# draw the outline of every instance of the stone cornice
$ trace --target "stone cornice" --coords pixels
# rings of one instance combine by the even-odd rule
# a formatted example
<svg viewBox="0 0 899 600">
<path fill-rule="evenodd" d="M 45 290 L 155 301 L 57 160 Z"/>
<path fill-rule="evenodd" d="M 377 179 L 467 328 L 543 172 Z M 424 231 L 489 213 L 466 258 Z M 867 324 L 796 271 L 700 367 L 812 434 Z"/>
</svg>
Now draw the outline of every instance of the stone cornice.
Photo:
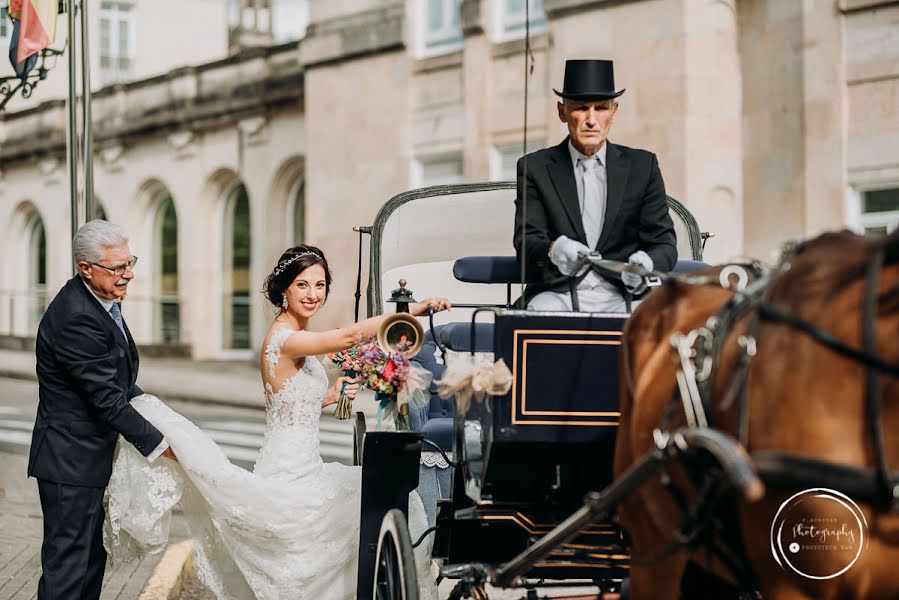
<svg viewBox="0 0 899 600">
<path fill-rule="evenodd" d="M 544 0 L 544 10 L 548 18 L 552 19 L 582 12 L 590 11 L 600 8 L 608 8 L 617 5 L 636 2 L 643 2 L 647 0 Z"/>
<path fill-rule="evenodd" d="M 404 30 L 405 9 L 402 3 L 393 3 L 388 6 L 310 24 L 308 28 L 301 49 L 302 61 L 306 69 L 363 57 L 380 53 L 401 50 L 405 47 Z"/>
<path fill-rule="evenodd" d="M 180 68 L 164 75 L 102 89 L 93 95 L 94 142 L 98 151 L 121 140 L 128 140 L 130 145 L 135 138 L 160 133 L 170 133 L 187 129 L 197 132 L 230 125 L 281 106 L 302 106 L 304 97 L 304 77 L 296 42 L 287 45 L 247 50 L 222 60 L 193 67 Z M 0 146 L 0 165 L 65 153 L 65 102 L 54 100 L 24 111 L 0 115 L 0 136 L 5 140 Z"/>
<path fill-rule="evenodd" d="M 899 6 L 899 0 L 839 0 L 838 5 L 838 9 L 843 14 L 850 14 L 855 12 L 870 11 L 880 8 L 884 8 L 894 6 Z"/>
</svg>

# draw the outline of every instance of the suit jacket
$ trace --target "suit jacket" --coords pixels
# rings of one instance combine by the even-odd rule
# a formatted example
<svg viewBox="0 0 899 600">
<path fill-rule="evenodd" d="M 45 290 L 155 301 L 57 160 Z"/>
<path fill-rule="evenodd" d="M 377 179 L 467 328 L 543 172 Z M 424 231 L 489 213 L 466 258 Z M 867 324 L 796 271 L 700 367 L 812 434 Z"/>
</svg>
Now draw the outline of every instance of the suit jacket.
<svg viewBox="0 0 899 600">
<path fill-rule="evenodd" d="M 129 405 L 130 399 L 144 392 L 136 385 L 138 371 L 138 354 L 129 330 L 127 341 L 109 314 L 86 287 L 80 276 L 75 275 L 60 291 L 49 306 L 39 325 L 36 343 L 37 371 L 39 387 L 39 401 L 29 458 L 28 475 L 52 482 L 89 487 L 106 487 L 111 474 L 114 449 L 120 433 L 144 455 L 149 455 L 161 442 L 164 436 Z"/>
<path fill-rule="evenodd" d="M 550 245 L 560 234 L 587 244 L 581 214 L 574 171 L 567 139 L 554 147 L 527 154 L 527 182 L 524 175 L 524 156 L 518 163 L 516 210 L 514 240 L 518 261 L 526 260 L 526 276 L 528 284 L 524 296 L 525 302 L 542 291 L 568 291 L 569 282 L 551 262 L 548 255 Z M 665 188 L 656 157 L 653 153 L 607 142 L 607 198 L 603 228 L 595 249 L 606 259 L 625 261 L 637 250 L 643 250 L 652 258 L 655 271 L 669 271 L 674 267 L 677 258 L 676 239 L 672 220 L 668 212 Z M 525 185 L 527 185 L 527 221 L 525 225 L 523 257 L 521 223 Z M 624 287 L 619 278 L 609 279 L 623 291 Z"/>
</svg>

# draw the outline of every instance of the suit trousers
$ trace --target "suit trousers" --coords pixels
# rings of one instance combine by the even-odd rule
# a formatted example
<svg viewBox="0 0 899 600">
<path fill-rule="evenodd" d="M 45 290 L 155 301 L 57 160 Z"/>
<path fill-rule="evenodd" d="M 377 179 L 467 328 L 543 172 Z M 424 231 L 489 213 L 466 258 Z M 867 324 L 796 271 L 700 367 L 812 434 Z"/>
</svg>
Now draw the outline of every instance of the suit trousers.
<svg viewBox="0 0 899 600">
<path fill-rule="evenodd" d="M 105 514 L 103 504 L 104 488 L 76 486 L 56 483 L 38 479 L 38 485 L 44 523 L 41 559 L 43 572 L 38 585 L 38 600 L 97 600 L 100 596 L 107 558 L 103 543 L 102 533 Z"/>
<path fill-rule="evenodd" d="M 627 306 L 624 298 L 615 286 L 600 277 L 595 278 L 597 282 L 594 286 L 589 283 L 590 277 L 583 279 L 577 290 L 580 312 L 627 313 Z M 545 311 L 573 311 L 573 306 L 570 292 L 561 292 L 545 291 L 534 296 L 527 304 L 528 310 Z M 631 302 L 631 311 L 642 301 L 638 299 Z"/>
</svg>

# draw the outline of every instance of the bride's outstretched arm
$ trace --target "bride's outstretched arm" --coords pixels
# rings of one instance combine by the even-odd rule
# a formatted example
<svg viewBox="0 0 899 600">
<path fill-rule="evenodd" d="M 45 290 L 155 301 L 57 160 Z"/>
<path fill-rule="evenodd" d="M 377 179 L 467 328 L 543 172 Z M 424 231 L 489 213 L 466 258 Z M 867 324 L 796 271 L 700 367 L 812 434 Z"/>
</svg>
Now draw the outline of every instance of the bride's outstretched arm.
<svg viewBox="0 0 899 600">
<path fill-rule="evenodd" d="M 282 347 L 282 353 L 292 357 L 314 356 L 342 350 L 375 336 L 382 322 L 389 315 L 381 315 L 358 322 L 348 327 L 319 332 L 307 331 L 299 331 L 294 333 L 287 339 Z M 428 313 L 429 306 L 433 308 L 435 312 L 451 309 L 451 304 L 445 297 L 424 298 L 421 302 L 410 304 L 410 313 L 416 316 L 422 316 Z"/>
</svg>

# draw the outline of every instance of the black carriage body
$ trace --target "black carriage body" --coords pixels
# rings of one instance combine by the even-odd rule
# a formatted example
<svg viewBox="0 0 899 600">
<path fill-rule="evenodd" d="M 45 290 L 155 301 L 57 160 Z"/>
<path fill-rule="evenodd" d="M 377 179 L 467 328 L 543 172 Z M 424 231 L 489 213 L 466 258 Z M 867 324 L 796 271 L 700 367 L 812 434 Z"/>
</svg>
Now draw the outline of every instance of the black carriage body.
<svg viewBox="0 0 899 600">
<path fill-rule="evenodd" d="M 494 327 L 495 356 L 509 366 L 513 374 L 512 388 L 506 396 L 492 398 L 492 438 L 487 447 L 481 491 L 482 497 L 498 502 L 546 497 L 547 490 L 559 488 L 553 495 L 557 498 L 567 497 L 572 502 L 562 502 L 561 511 L 570 513 L 588 490 L 601 488 L 611 481 L 612 458 L 619 419 L 618 401 L 618 363 L 624 315 L 559 314 L 507 311 L 497 315 Z"/>
<path fill-rule="evenodd" d="M 452 578 L 452 567 L 481 563 L 499 569 L 548 538 L 556 526 L 584 506 L 585 493 L 611 488 L 615 439 L 618 426 L 618 366 L 625 315 L 498 310 L 490 333 L 495 357 L 503 360 L 513 372 L 514 385 L 507 395 L 473 403 L 466 414 L 460 414 L 458 403 L 452 417 L 452 495 L 438 502 L 433 557 L 445 559 L 444 571 Z M 468 325 L 479 307 L 509 307 L 519 280 L 511 246 L 514 206 L 515 181 L 431 187 L 402 193 L 383 205 L 372 226 L 368 290 L 368 313 L 373 316 L 390 310 L 385 300 L 400 279 L 406 279 L 419 297 L 449 296 L 455 310 L 435 316 L 432 325 Z M 615 523 L 589 520 L 574 539 L 567 539 L 523 572 L 528 579 L 608 581 L 626 578 L 630 560 L 628 542 Z M 680 259 L 702 260 L 702 238 L 693 216 L 679 201 L 668 197 L 669 211 L 675 225 Z M 367 498 L 363 490 L 363 544 L 360 550 L 360 571 L 371 557 L 371 526 L 365 527 Z M 483 270 L 462 278 L 456 271 L 462 256 L 476 257 Z M 378 471 L 386 467 L 365 463 L 364 471 Z M 448 416 L 444 413 L 431 415 L 435 421 Z M 445 440 L 433 439 L 445 449 Z"/>
<path fill-rule="evenodd" d="M 618 423 L 618 361 L 625 315 L 499 311 L 493 329 L 495 358 L 502 359 L 513 372 L 513 383 L 508 395 L 489 398 L 487 405 L 473 405 L 469 412 L 456 418 L 456 455 L 463 458 L 454 475 L 453 500 L 441 503 L 434 552 L 452 564 L 476 562 L 498 565 L 517 555 L 578 509 L 586 492 L 602 489 L 612 481 L 612 462 Z M 529 577 L 557 579 L 618 579 L 626 576 L 629 555 L 622 531 L 612 523 L 602 523 L 586 528 L 577 539 L 556 550 L 548 560 L 534 565 Z M 473 450 L 472 429 L 481 431 L 482 456 Z"/>
</svg>

